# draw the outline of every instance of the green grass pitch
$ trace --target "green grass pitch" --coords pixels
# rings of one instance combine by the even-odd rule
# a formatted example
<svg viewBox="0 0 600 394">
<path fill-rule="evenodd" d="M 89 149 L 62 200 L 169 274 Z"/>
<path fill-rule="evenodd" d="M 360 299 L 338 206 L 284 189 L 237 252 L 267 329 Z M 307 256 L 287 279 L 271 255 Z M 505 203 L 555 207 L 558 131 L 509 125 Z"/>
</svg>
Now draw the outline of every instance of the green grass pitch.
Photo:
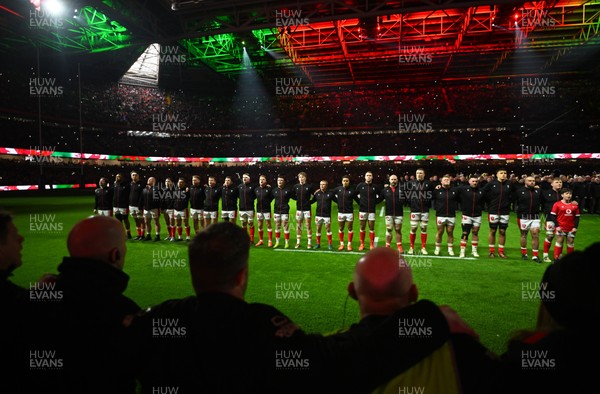
<svg viewBox="0 0 600 394">
<path fill-rule="evenodd" d="M 538 264 L 520 259 L 519 232 L 513 215 L 507 232 L 506 259 L 489 259 L 487 247 L 488 227 L 485 216 L 480 233 L 480 259 L 447 257 L 446 247 L 442 247 L 442 257 L 433 256 L 435 225 L 429 225 L 428 248 L 430 255 L 412 258 L 409 262 L 413 267 L 415 281 L 419 288 L 420 296 L 440 304 L 450 304 L 480 333 L 482 343 L 497 353 L 504 352 L 506 342 L 514 330 L 521 328 L 531 328 L 535 325 L 538 303 L 534 289 L 539 282 L 547 264 Z M 275 250 L 265 247 L 252 247 L 250 261 L 250 280 L 247 295 L 249 301 L 274 305 L 309 332 L 329 333 L 359 320 L 357 303 L 347 297 L 346 287 L 352 276 L 354 265 L 362 253 L 356 252 L 359 242 L 358 221 L 355 221 L 354 252 L 326 251 L 327 239 L 323 231 L 321 251 L 306 251 L 305 231 L 301 249 L 295 251 L 295 227 L 291 229 L 290 250 Z M 2 198 L 0 205 L 15 215 L 17 225 L 25 239 L 23 254 L 23 266 L 16 271 L 13 280 L 19 285 L 27 287 L 44 273 L 54 273 L 63 256 L 67 255 L 66 236 L 74 223 L 92 213 L 93 197 Z M 193 293 L 187 265 L 187 251 L 185 243 L 130 241 L 128 245 L 125 270 L 131 277 L 126 294 L 145 308 L 167 299 L 189 296 Z M 600 216 L 583 215 L 576 241 L 576 249 L 582 249 L 599 239 Z M 379 245 L 385 244 L 384 218 L 379 216 L 379 208 L 375 231 Z M 403 245 L 408 247 L 408 212 L 404 212 Z M 338 245 L 336 221 L 332 225 L 334 248 Z M 455 230 L 455 252 L 458 256 L 459 224 Z M 166 235 L 163 218 L 161 237 Z M 170 266 L 159 266 L 166 261 Z M 333 218 L 337 215 L 334 204 Z M 313 223 L 313 245 L 315 231 Z M 421 241 L 417 235 L 417 246 Z"/>
</svg>

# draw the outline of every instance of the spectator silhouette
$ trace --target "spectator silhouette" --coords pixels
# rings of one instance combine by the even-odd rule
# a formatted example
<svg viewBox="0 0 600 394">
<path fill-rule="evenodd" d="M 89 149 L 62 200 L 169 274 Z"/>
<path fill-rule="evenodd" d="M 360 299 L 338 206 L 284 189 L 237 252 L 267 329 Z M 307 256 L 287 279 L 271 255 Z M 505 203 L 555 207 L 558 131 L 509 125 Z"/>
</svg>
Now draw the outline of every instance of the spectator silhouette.
<svg viewBox="0 0 600 394">
<path fill-rule="evenodd" d="M 600 347 L 596 341 L 590 338 L 593 328 L 600 317 L 600 311 L 598 307 L 600 300 L 600 278 L 597 257 L 600 252 L 600 243 L 595 243 L 583 251 L 576 251 L 565 256 L 556 263 L 548 266 L 539 285 L 540 304 L 537 324 L 535 330 L 524 330 L 517 332 L 510 342 L 507 351 L 501 358 L 502 364 L 498 378 L 494 380 L 497 392 L 539 392 L 548 393 L 587 392 L 597 385 L 597 371 L 595 359 L 600 352 Z"/>
<path fill-rule="evenodd" d="M 422 361 L 378 387 L 377 393 L 419 392 L 430 393 L 480 393 L 482 385 L 491 374 L 495 356 L 470 335 L 456 333 L 438 349 Z M 349 295 L 358 301 L 362 321 L 350 328 L 349 332 L 367 332 L 392 313 L 417 301 L 418 297 L 418 289 L 414 283 L 411 268 L 397 250 L 379 247 L 364 255 L 357 263 L 353 281 L 348 284 Z M 432 335 L 433 330 L 425 319 L 404 318 L 399 320 L 399 336 L 416 337 Z"/>
<path fill-rule="evenodd" d="M 0 327 L 0 363 L 3 377 L 0 381 L 0 393 L 19 393 L 19 382 L 17 377 L 21 366 L 25 365 L 26 359 L 24 331 L 27 327 L 26 321 L 29 309 L 29 291 L 13 283 L 9 279 L 15 269 L 22 265 L 21 255 L 22 245 L 24 241 L 13 221 L 12 217 L 8 212 L 0 211 L 0 313 L 2 320 Z"/>
<path fill-rule="evenodd" d="M 194 238 L 189 247 L 189 262 L 195 296 L 177 300 L 170 300 L 150 309 L 134 320 L 131 327 L 136 343 L 136 364 L 143 393 L 150 393 L 158 387 L 183 393 L 198 392 L 305 392 L 335 389 L 339 391 L 368 392 L 386 379 L 414 364 L 442 345 L 449 335 L 447 323 L 439 309 L 431 303 L 418 303 L 403 310 L 400 315 L 425 316 L 434 328 L 434 335 L 423 340 L 405 340 L 397 335 L 398 326 L 396 315 L 373 329 L 372 334 L 354 337 L 307 335 L 281 312 L 269 305 L 245 302 L 244 296 L 248 282 L 249 235 L 242 228 L 230 222 L 221 222 L 208 227 Z M 292 361 L 294 368 L 288 368 Z"/>
<path fill-rule="evenodd" d="M 126 253 L 126 234 L 119 221 L 111 217 L 95 216 L 76 223 L 68 235 L 67 245 L 70 257 L 65 257 L 59 267 L 57 276 L 47 275 L 36 287 L 36 298 L 42 311 L 44 325 L 36 325 L 36 345 L 52 352 L 51 359 L 45 362 L 52 364 L 54 368 L 35 370 L 33 374 L 34 384 L 44 392 L 71 393 L 134 393 L 135 384 L 129 360 L 127 332 L 124 319 L 140 310 L 135 302 L 123 295 L 130 277 L 123 272 Z M 39 352 L 34 356 L 40 358 Z"/>
</svg>

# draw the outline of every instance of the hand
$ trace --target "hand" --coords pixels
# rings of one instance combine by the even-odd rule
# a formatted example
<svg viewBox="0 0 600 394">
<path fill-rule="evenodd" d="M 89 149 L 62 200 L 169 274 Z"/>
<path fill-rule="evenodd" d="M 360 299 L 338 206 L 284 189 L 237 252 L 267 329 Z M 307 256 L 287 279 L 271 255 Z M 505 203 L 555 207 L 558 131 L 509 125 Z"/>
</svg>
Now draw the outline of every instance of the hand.
<svg viewBox="0 0 600 394">
<path fill-rule="evenodd" d="M 479 336 L 477 332 L 468 325 L 457 312 L 453 310 L 449 305 L 443 305 L 439 306 L 440 310 L 445 316 L 450 329 L 450 333 L 459 333 L 466 334 L 471 336 L 477 340 L 479 340 Z"/>
<path fill-rule="evenodd" d="M 98 212 L 97 209 L 94 209 L 93 212 L 95 214 L 99 213 Z"/>
<path fill-rule="evenodd" d="M 570 232 L 570 233 L 574 233 L 573 234 L 577 232 L 577 228 L 573 228 Z"/>
<path fill-rule="evenodd" d="M 435 188 L 436 190 L 441 188 L 441 185 L 437 185 Z"/>
</svg>

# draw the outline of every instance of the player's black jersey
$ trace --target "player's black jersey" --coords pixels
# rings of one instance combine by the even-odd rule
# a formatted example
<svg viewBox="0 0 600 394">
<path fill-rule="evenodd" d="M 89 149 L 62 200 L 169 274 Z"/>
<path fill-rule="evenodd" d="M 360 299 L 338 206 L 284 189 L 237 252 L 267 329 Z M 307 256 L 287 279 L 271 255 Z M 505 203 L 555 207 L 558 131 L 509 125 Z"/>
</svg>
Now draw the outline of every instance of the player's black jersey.
<svg viewBox="0 0 600 394">
<path fill-rule="evenodd" d="M 175 195 L 175 186 L 170 187 L 172 188 L 168 188 L 165 186 L 161 186 L 160 189 L 159 193 L 159 197 L 161 201 L 161 209 L 174 209 Z"/>
<path fill-rule="evenodd" d="M 114 183 L 113 190 L 113 207 L 120 208 L 128 208 L 129 190 L 129 185 L 122 182 Z"/>
<path fill-rule="evenodd" d="M 355 192 L 359 198 L 359 212 L 374 213 L 376 206 L 379 202 L 383 200 L 383 197 L 379 188 L 372 183 L 368 184 L 365 182 L 360 182 L 356 188 Z"/>
<path fill-rule="evenodd" d="M 319 189 L 314 195 L 314 199 L 317 205 L 316 206 L 315 216 L 324 217 L 331 217 L 331 206 L 332 202 L 335 198 L 335 192 L 328 190 L 324 192 Z"/>
<path fill-rule="evenodd" d="M 147 185 L 143 190 L 142 194 L 143 202 L 143 206 L 144 210 L 159 209 L 161 206 L 161 201 L 159 196 L 160 194 L 160 188 L 157 186 L 153 186 Z"/>
<path fill-rule="evenodd" d="M 425 213 L 429 212 L 434 189 L 434 185 L 430 181 L 426 180 L 420 181 L 416 180 L 412 180 L 402 184 L 404 194 L 409 201 L 410 212 L 417 213 Z"/>
<path fill-rule="evenodd" d="M 472 217 L 477 217 L 481 216 L 483 207 L 482 204 L 483 195 L 483 191 L 479 188 L 474 188 L 469 185 L 465 186 L 461 186 L 457 188 L 459 200 L 461 204 L 462 215 Z"/>
<path fill-rule="evenodd" d="M 138 182 L 131 182 L 130 184 L 129 201 L 129 206 L 137 207 L 141 208 L 143 203 L 142 196 L 142 192 L 145 188 Z"/>
<path fill-rule="evenodd" d="M 94 209 L 101 210 L 112 210 L 113 190 L 109 188 L 98 187 L 95 191 L 95 202 Z"/>
<path fill-rule="evenodd" d="M 204 189 L 205 193 L 204 208 L 205 211 L 213 212 L 218 211 L 219 204 L 219 200 L 221 197 L 221 187 L 216 187 L 206 186 Z"/>
<path fill-rule="evenodd" d="M 238 188 L 233 186 L 229 187 L 225 186 L 221 186 L 221 207 L 222 211 L 236 211 L 237 209 L 238 192 Z"/>
<path fill-rule="evenodd" d="M 455 217 L 457 208 L 458 196 L 458 192 L 456 188 L 446 188 L 442 187 L 434 190 L 433 194 L 433 198 L 435 202 L 435 209 L 437 217 Z"/>
<path fill-rule="evenodd" d="M 349 186 L 347 189 L 343 186 L 339 186 L 332 191 L 335 193 L 336 198 L 334 201 L 338 206 L 338 213 L 342 213 L 346 214 L 353 213 L 354 210 L 353 205 L 353 201 L 359 202 L 358 195 L 356 192 L 356 188 Z"/>
<path fill-rule="evenodd" d="M 266 186 L 264 187 L 256 186 L 254 191 L 256 198 L 256 212 L 265 213 L 271 213 L 271 202 L 272 200 L 271 187 Z"/>
<path fill-rule="evenodd" d="M 293 197 L 296 201 L 297 211 L 311 211 L 311 204 L 314 199 L 313 193 L 316 190 L 312 184 L 297 184 L 293 186 L 294 197 Z"/>
<path fill-rule="evenodd" d="M 540 194 L 541 202 L 543 205 L 543 211 L 547 218 L 550 216 L 552 208 L 554 204 L 562 199 L 560 191 L 556 191 L 552 189 L 547 190 L 542 190 Z"/>
<path fill-rule="evenodd" d="M 354 200 L 358 204 L 359 202 L 355 187 L 349 186 L 347 188 L 343 186 L 339 186 L 332 190 L 335 194 L 335 198 L 334 202 L 338 205 L 338 213 L 354 213 Z"/>
<path fill-rule="evenodd" d="M 289 187 L 280 188 L 278 187 L 271 190 L 272 195 L 274 200 L 274 213 L 280 215 L 285 214 L 289 214 L 290 207 L 289 204 L 290 199 L 292 198 L 293 192 Z"/>
<path fill-rule="evenodd" d="M 190 207 L 193 209 L 204 210 L 204 204 L 205 196 L 204 187 L 200 185 L 196 186 L 192 185 L 189 189 L 189 193 Z"/>
<path fill-rule="evenodd" d="M 514 185 L 510 185 L 509 181 L 500 182 L 496 179 L 491 181 L 483 188 L 484 196 L 488 203 L 488 212 L 491 214 L 502 215 L 506 215 L 510 214 L 510 203 L 511 195 L 514 189 Z"/>
<path fill-rule="evenodd" d="M 518 217 L 525 219 L 535 219 L 539 218 L 540 208 L 541 194 L 540 189 L 532 187 L 524 186 L 516 191 L 515 196 L 515 200 L 517 204 L 517 210 L 516 210 Z"/>
<path fill-rule="evenodd" d="M 183 211 L 187 209 L 188 207 L 190 196 L 189 190 L 186 188 L 181 188 L 177 187 L 175 190 L 174 200 L 173 207 L 176 211 Z"/>
<path fill-rule="evenodd" d="M 401 187 L 397 185 L 396 187 L 388 186 L 384 188 L 382 193 L 385 200 L 385 216 L 396 216 L 401 217 L 403 214 L 404 197 L 404 193 L 402 192 Z"/>
<path fill-rule="evenodd" d="M 241 211 L 254 211 L 254 203 L 256 196 L 254 192 L 255 185 L 254 187 L 251 183 L 246 184 L 242 182 L 238 187 L 239 209 Z"/>
</svg>

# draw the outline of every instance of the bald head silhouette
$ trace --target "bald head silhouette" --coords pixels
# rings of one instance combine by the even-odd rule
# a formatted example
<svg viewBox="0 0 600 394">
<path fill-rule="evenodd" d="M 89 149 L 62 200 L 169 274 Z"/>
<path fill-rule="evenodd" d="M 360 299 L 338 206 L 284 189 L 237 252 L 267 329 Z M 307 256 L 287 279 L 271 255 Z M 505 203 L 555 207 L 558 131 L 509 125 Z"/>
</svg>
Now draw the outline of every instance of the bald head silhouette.
<svg viewBox="0 0 600 394">
<path fill-rule="evenodd" d="M 88 258 L 98 260 L 111 265 L 119 269 L 123 269 L 126 251 L 126 236 L 123 227 L 119 221 L 111 217 L 101 216 L 93 216 L 80 221 L 71 230 L 68 237 L 67 245 L 70 256 L 76 258 Z"/>
<path fill-rule="evenodd" d="M 348 291 L 351 297 L 359 302 L 361 317 L 372 315 L 387 315 L 416 301 L 418 297 L 418 290 L 414 284 L 411 269 L 402 256 L 394 249 L 380 247 L 373 250 L 364 255 L 356 264 L 353 282 L 348 285 Z"/>
</svg>

